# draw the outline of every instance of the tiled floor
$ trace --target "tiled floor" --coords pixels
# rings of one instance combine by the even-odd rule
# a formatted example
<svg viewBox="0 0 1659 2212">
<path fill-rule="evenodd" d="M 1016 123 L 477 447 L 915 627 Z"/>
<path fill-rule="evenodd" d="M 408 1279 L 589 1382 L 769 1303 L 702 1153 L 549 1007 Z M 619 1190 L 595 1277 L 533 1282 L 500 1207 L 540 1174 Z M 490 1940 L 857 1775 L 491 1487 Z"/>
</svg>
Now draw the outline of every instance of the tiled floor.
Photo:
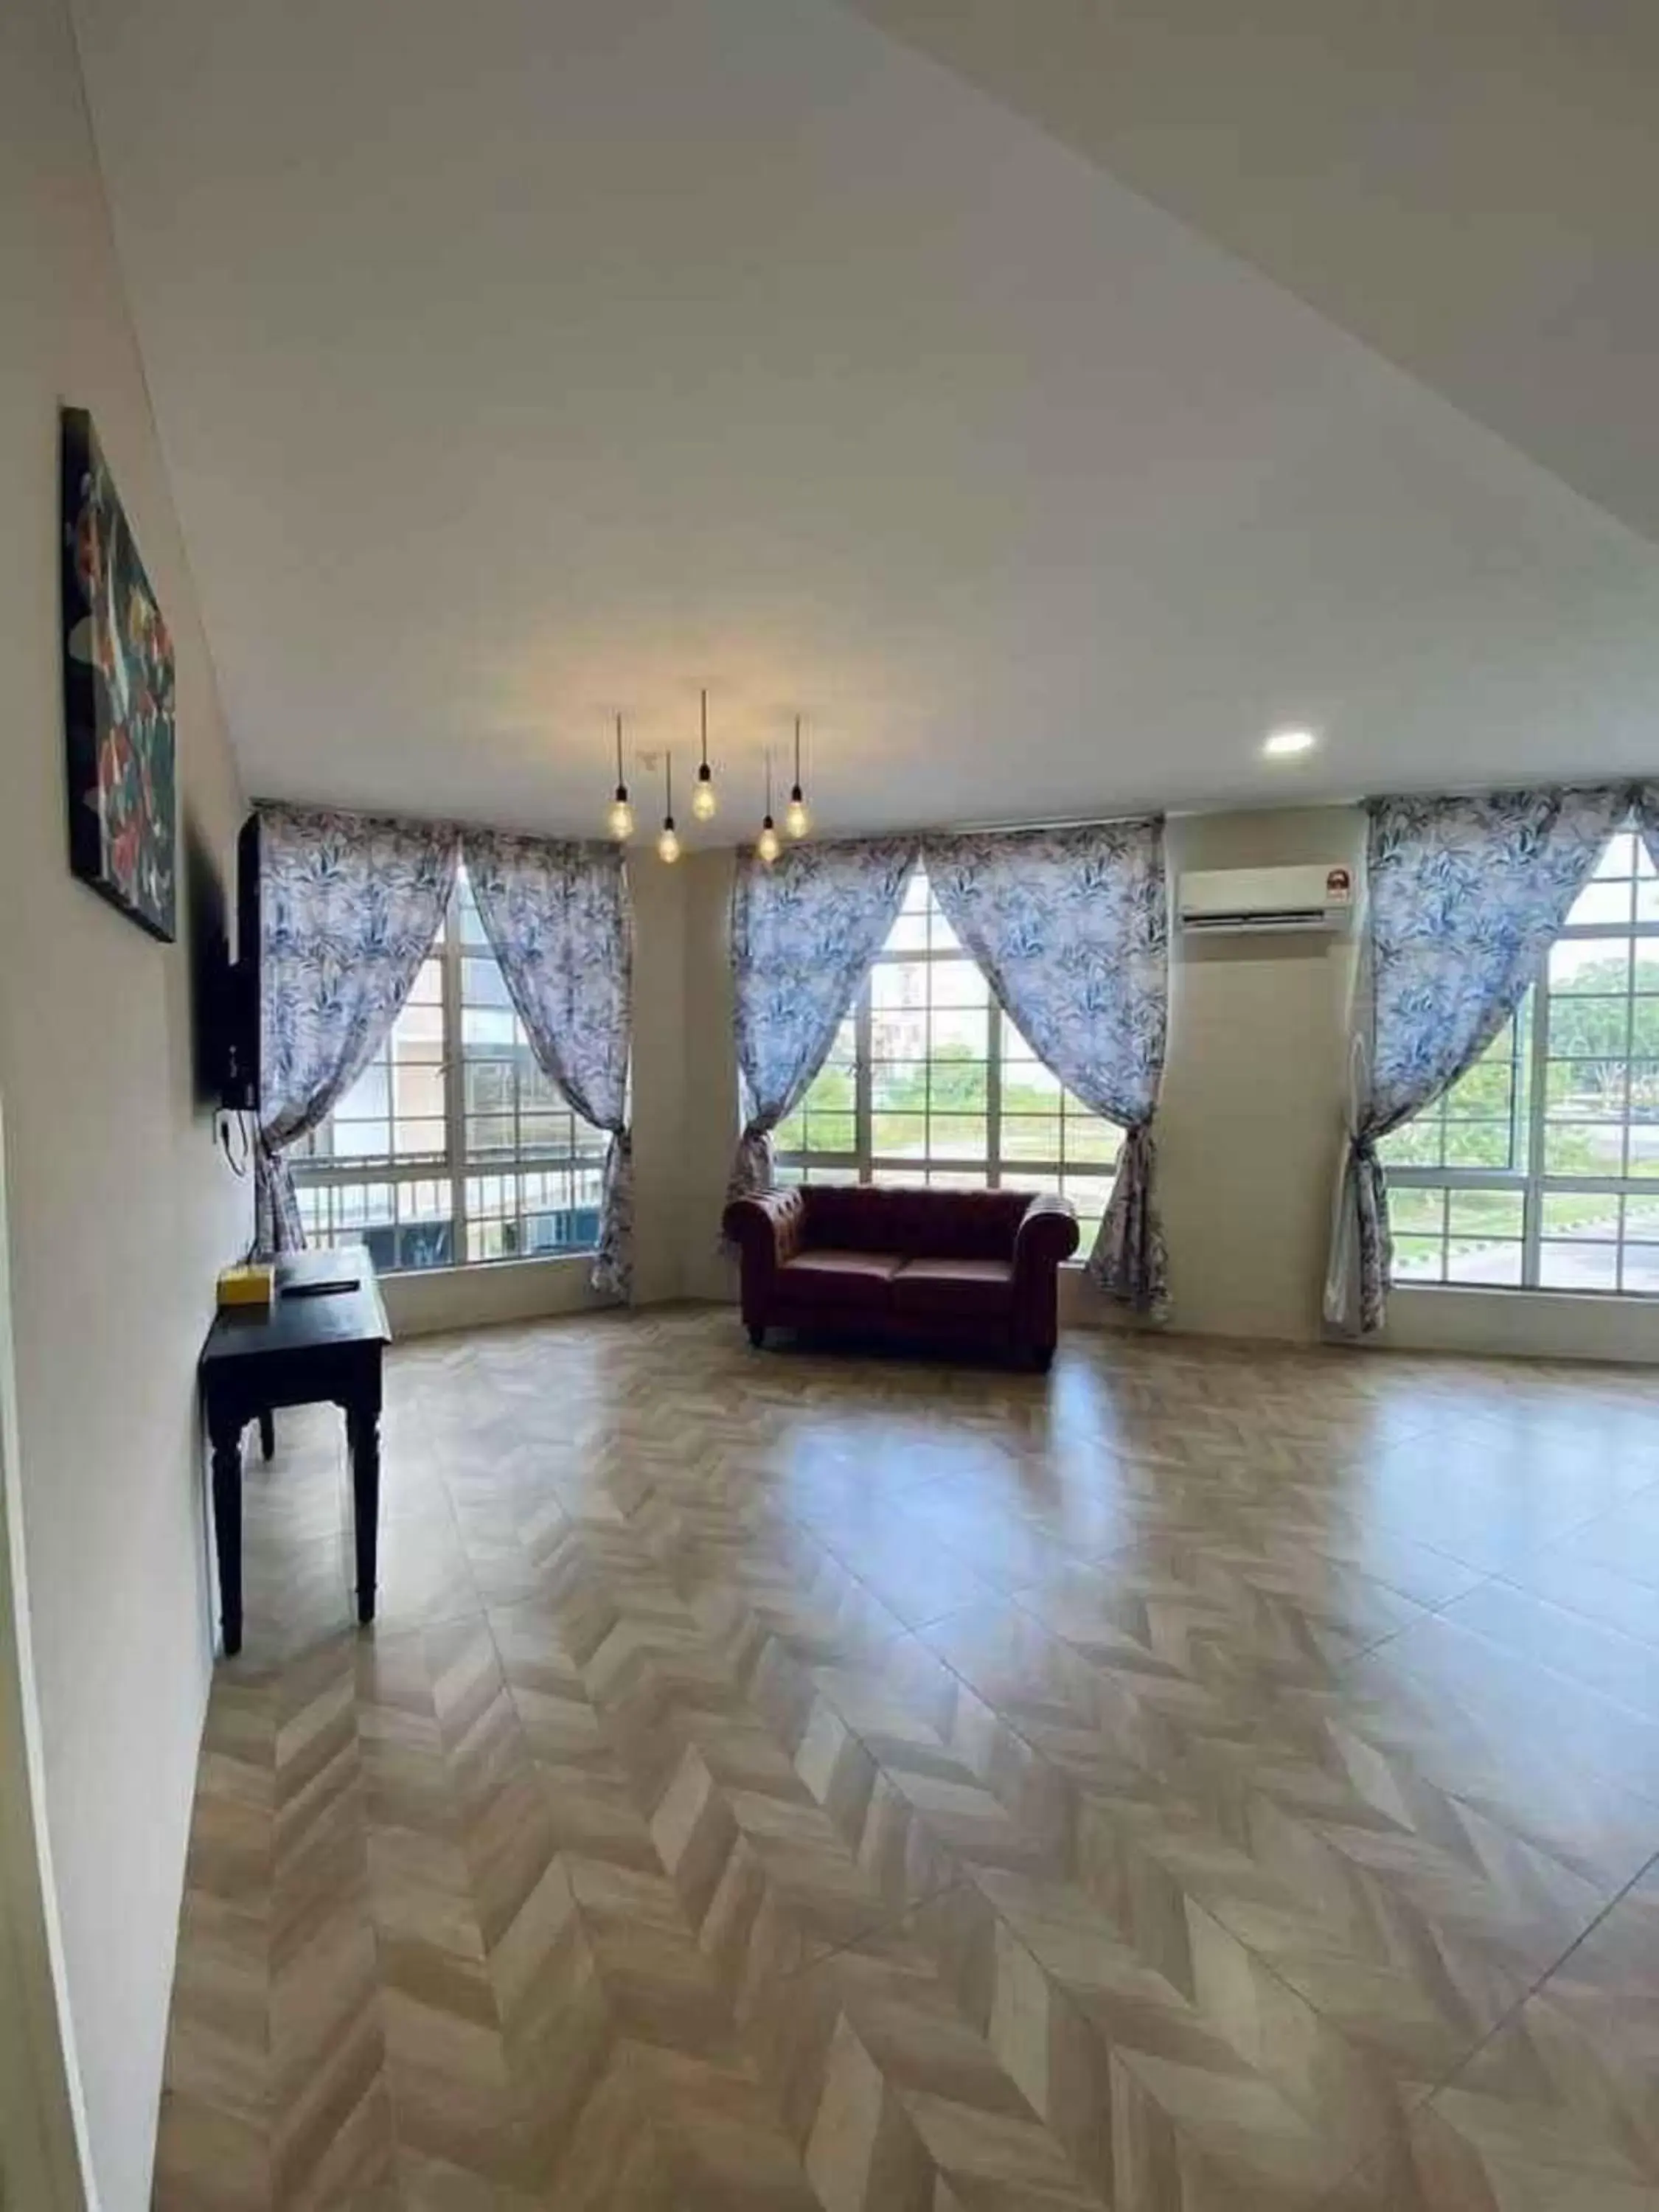
<svg viewBox="0 0 1659 2212">
<path fill-rule="evenodd" d="M 398 1349 L 389 1369 L 381 1618 L 363 1637 L 350 1631 L 342 1451 L 323 1416 L 283 1419 L 276 1463 L 250 1483 L 246 1649 L 216 1680 L 202 1763 L 157 2160 L 161 2212 L 341 2206 L 432 2212 L 824 2207 L 824 2212 L 1435 2207 L 1435 2212 L 1659 2212 L 1659 1376 L 1073 1335 L 1048 1379 L 823 1354 L 753 1353 L 726 1312 L 509 1329 Z"/>
</svg>

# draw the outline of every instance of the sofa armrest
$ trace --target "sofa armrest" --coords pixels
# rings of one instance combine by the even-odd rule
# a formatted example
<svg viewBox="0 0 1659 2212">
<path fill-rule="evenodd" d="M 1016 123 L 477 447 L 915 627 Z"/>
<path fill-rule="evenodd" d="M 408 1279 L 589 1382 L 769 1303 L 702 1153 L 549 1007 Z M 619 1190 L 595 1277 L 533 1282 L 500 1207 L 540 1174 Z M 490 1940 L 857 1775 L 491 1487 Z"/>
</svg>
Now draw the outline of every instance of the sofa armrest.
<svg viewBox="0 0 1659 2212">
<path fill-rule="evenodd" d="M 723 1218 L 724 1233 L 746 1255 L 752 1248 L 758 1256 L 771 1256 L 779 1264 L 793 1256 L 799 1248 L 805 1203 L 799 1188 L 781 1188 L 750 1194 L 728 1202 Z"/>
<path fill-rule="evenodd" d="M 1057 1270 L 1077 1249 L 1080 1237 L 1074 1208 L 1068 1200 L 1048 1194 L 1032 1198 L 1016 1231 L 1013 1256 L 1013 1320 L 1016 1334 L 1028 1352 L 1045 1358 L 1054 1348 L 1058 1333 Z"/>
<path fill-rule="evenodd" d="M 1033 1197 L 1020 1221 L 1015 1237 L 1014 1262 L 1016 1276 L 1056 1268 L 1076 1252 L 1080 1237 L 1073 1203 L 1056 1195 L 1044 1194 Z"/>
<path fill-rule="evenodd" d="M 744 1320 L 751 1326 L 764 1326 L 776 1271 L 801 1249 L 805 1208 L 799 1188 L 778 1188 L 732 1200 L 725 1209 L 722 1224 L 725 1237 L 737 1248 L 739 1255 L 742 1308 Z"/>
</svg>

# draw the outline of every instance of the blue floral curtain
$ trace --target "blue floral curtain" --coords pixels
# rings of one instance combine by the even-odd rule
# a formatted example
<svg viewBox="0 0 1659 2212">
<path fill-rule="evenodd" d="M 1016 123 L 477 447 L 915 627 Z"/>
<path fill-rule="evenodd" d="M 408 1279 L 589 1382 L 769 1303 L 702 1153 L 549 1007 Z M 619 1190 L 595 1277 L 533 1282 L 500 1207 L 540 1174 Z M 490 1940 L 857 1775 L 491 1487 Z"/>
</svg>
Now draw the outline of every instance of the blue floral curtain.
<svg viewBox="0 0 1659 2212">
<path fill-rule="evenodd" d="M 305 1240 L 285 1152 L 319 1125 L 360 1074 L 403 1006 L 443 918 L 454 879 L 459 845 L 453 827 L 285 806 L 260 808 L 261 1098 L 256 1166 L 256 1249 L 267 1255 L 301 1249 Z"/>
<path fill-rule="evenodd" d="M 1383 1324 L 1390 1259 L 1386 1182 L 1376 1147 L 1382 1138 L 1432 1103 L 1471 1066 L 1512 1015 L 1607 841 L 1628 812 L 1632 794 L 1628 787 L 1504 792 L 1486 796 L 1374 799 L 1369 808 L 1369 910 L 1361 1038 L 1364 1058 L 1339 1197 L 1325 1312 L 1332 1323 L 1371 1334 Z"/>
<path fill-rule="evenodd" d="M 1638 787 L 1632 795 L 1632 802 L 1638 830 L 1649 857 L 1656 868 L 1659 870 L 1659 782 L 1650 782 Z"/>
<path fill-rule="evenodd" d="M 623 854 L 613 843 L 556 842 L 468 829 L 463 832 L 466 870 L 481 921 L 539 1066 L 581 1117 L 608 1133 L 599 1243 L 592 1277 L 595 1288 L 623 1300 L 631 1294 L 633 1183 L 628 1096 L 631 1028 L 631 911 Z"/>
<path fill-rule="evenodd" d="M 916 854 L 915 839 L 812 842 L 787 848 L 769 868 L 748 849 L 738 854 L 732 908 L 731 946 L 734 985 L 734 1024 L 744 1122 L 727 1194 L 732 1198 L 769 1188 L 774 1180 L 770 1133 L 796 1106 L 826 1060 L 841 1022 L 894 923 Z"/>
<path fill-rule="evenodd" d="M 1161 1316 L 1168 1306 L 1166 1252 L 1154 1194 L 1155 1147 L 1152 1130 L 1164 1057 L 1168 993 L 1168 915 L 1163 821 L 1158 817 L 1066 830 L 928 837 L 922 847 L 930 884 L 951 926 L 984 971 L 1000 1005 L 1046 1066 L 1090 1109 L 1127 1129 L 1113 1195 L 1086 1267 L 1101 1286 L 1141 1313 Z"/>
</svg>

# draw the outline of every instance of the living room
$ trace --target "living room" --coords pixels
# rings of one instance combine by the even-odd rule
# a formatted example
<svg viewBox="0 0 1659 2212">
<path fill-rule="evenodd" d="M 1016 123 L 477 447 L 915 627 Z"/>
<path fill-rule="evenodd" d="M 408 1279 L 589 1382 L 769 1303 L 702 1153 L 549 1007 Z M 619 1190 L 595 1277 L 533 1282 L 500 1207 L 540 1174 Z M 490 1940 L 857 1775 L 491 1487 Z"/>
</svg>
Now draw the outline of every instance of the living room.
<svg viewBox="0 0 1659 2212">
<path fill-rule="evenodd" d="M 0 820 L 0 2201 L 28 2212 L 777 2205 L 1573 2207 L 1659 2203 L 1653 2024 L 1659 1950 L 1659 479 L 1651 432 L 1654 32 L 1634 16 L 1221 6 L 943 8 L 913 0 L 501 0 L 293 12 L 188 0 L 15 0 L 0 25 L 0 483 L 9 701 Z M 350 1297 L 369 1316 L 349 1383 L 314 1354 Z M 252 1264 L 271 1307 L 220 1315 L 217 1285 Z"/>
</svg>

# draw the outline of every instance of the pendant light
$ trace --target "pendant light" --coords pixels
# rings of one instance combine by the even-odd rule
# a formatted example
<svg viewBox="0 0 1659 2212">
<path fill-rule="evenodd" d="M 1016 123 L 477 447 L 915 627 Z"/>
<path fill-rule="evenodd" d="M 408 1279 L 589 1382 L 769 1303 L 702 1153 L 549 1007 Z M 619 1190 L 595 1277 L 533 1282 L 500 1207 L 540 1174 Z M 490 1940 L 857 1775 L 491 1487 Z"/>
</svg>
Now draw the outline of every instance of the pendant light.
<svg viewBox="0 0 1659 2212">
<path fill-rule="evenodd" d="M 634 833 L 635 817 L 623 775 L 623 718 L 620 713 L 616 716 L 616 744 L 617 781 L 614 798 L 607 815 L 607 828 L 611 837 L 619 842 L 625 842 Z"/>
<path fill-rule="evenodd" d="M 786 813 L 786 827 L 791 837 L 799 840 L 805 838 L 810 828 L 810 817 L 804 799 L 801 783 L 800 757 L 800 739 L 801 717 L 797 714 L 794 721 L 794 779 Z"/>
<path fill-rule="evenodd" d="M 665 755 L 665 810 L 662 827 L 657 841 L 657 855 L 665 864 L 673 865 L 681 855 L 681 844 L 676 830 L 672 811 L 672 750 Z"/>
<path fill-rule="evenodd" d="M 702 690 L 702 759 L 694 788 L 692 811 L 696 821 L 706 822 L 713 819 L 717 811 L 717 799 L 708 757 L 707 689 Z"/>
<path fill-rule="evenodd" d="M 772 813 L 772 779 L 770 750 L 766 754 L 766 810 L 760 834 L 757 841 L 756 849 L 758 858 L 769 867 L 779 857 L 781 847 Z"/>
</svg>

